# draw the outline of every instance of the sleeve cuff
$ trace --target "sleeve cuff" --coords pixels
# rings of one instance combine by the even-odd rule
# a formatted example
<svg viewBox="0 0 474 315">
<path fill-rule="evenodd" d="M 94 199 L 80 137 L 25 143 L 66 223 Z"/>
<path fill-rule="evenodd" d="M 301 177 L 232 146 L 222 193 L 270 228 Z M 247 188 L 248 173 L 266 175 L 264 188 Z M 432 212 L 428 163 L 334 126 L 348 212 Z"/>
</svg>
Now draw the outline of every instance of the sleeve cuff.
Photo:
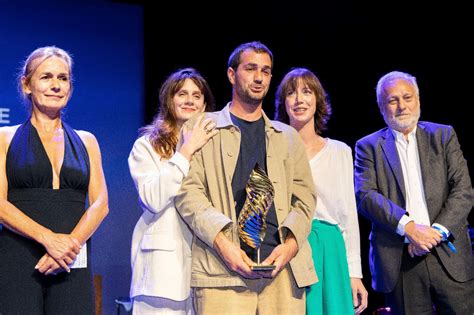
<svg viewBox="0 0 474 315">
<path fill-rule="evenodd" d="M 360 256 L 350 257 L 348 255 L 348 262 L 349 276 L 352 278 L 363 278 L 361 262 Z"/>
<path fill-rule="evenodd" d="M 215 239 L 217 235 L 220 231 L 224 231 L 231 226 L 233 222 L 225 216 L 212 210 L 207 210 L 203 215 L 201 222 L 203 224 L 195 227 L 194 231 L 196 235 L 210 247 L 213 248 Z M 228 233 L 223 233 L 227 236 L 229 236 Z"/>
<path fill-rule="evenodd" d="M 415 220 L 406 215 L 403 215 L 400 220 L 398 224 L 396 232 L 400 235 L 403 236 L 405 235 L 405 225 L 410 222 Z"/>
<path fill-rule="evenodd" d="M 177 166 L 183 174 L 185 177 L 188 174 L 190 165 L 189 161 L 180 153 L 179 152 L 175 152 L 175 154 L 170 158 L 169 162 L 170 162 Z"/>
</svg>

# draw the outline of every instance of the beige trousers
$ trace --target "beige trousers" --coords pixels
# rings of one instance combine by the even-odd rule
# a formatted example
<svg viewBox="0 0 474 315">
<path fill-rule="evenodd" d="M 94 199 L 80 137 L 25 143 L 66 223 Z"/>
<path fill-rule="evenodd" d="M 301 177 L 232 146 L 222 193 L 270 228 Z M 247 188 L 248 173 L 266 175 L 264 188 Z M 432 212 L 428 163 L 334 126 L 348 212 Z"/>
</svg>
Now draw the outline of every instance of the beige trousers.
<svg viewBox="0 0 474 315">
<path fill-rule="evenodd" d="M 279 273 L 275 279 L 264 279 L 266 278 L 252 280 L 248 279 L 243 280 L 247 283 L 248 288 L 242 287 L 200 288 L 194 288 L 195 295 L 194 300 L 195 310 L 197 314 L 209 315 L 210 314 L 226 314 L 259 315 L 276 314 L 283 315 L 288 314 L 305 315 L 305 288 L 298 288 L 293 276 L 289 272 L 287 267 Z"/>
</svg>

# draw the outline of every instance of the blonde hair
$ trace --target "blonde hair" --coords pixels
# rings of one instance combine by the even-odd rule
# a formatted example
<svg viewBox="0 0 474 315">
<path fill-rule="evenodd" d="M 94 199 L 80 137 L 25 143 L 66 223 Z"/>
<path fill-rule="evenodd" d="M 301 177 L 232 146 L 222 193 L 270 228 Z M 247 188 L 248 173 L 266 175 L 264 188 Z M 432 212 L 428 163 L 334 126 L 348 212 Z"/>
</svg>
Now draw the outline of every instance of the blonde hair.
<svg viewBox="0 0 474 315">
<path fill-rule="evenodd" d="M 18 88 L 21 95 L 25 102 L 31 105 L 31 95 L 27 94 L 23 91 L 23 86 L 22 82 L 24 79 L 24 84 L 29 84 L 34 73 L 39 66 L 47 59 L 53 56 L 57 57 L 65 61 L 68 66 L 69 70 L 69 74 L 70 90 L 69 97 L 71 96 L 73 88 L 72 81 L 73 81 L 72 74 L 73 61 L 71 55 L 63 49 L 53 46 L 47 46 L 38 48 L 31 53 L 25 60 L 18 76 Z"/>
</svg>

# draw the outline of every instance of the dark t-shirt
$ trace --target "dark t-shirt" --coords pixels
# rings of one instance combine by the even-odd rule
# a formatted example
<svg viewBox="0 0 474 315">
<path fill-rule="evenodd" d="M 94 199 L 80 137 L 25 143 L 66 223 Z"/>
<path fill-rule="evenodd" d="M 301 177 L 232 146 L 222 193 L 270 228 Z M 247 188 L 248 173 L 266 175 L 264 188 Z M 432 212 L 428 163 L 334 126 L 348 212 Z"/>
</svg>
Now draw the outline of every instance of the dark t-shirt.
<svg viewBox="0 0 474 315">
<path fill-rule="evenodd" d="M 256 121 L 251 122 L 243 120 L 231 114 L 231 118 L 234 124 L 240 129 L 241 137 L 240 150 L 232 182 L 232 187 L 234 199 L 236 203 L 237 218 L 246 200 L 246 193 L 245 188 L 251 173 L 257 163 L 263 170 L 267 171 L 266 162 L 266 150 L 265 125 L 263 117 Z M 268 211 L 266 219 L 267 230 L 260 251 L 260 257 L 262 262 L 279 243 L 278 226 L 274 204 L 273 203 Z M 256 250 L 246 244 L 240 239 L 241 247 L 253 261 L 257 262 L 257 257 Z"/>
</svg>

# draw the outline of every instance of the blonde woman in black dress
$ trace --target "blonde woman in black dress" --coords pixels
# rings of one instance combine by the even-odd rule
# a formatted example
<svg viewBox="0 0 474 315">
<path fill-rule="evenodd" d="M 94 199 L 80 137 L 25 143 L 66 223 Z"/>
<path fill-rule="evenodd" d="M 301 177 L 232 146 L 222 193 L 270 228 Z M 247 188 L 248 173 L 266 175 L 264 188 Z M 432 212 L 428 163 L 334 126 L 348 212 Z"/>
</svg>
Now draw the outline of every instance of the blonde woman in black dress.
<svg viewBox="0 0 474 315">
<path fill-rule="evenodd" d="M 95 309 L 92 277 L 90 269 L 90 252 L 89 239 L 108 213 L 108 200 L 106 184 L 102 168 L 100 150 L 97 140 L 90 132 L 73 130 L 61 119 L 61 111 L 66 107 L 72 92 L 72 59 L 65 50 L 52 46 L 35 49 L 27 58 L 19 78 L 20 90 L 30 106 L 30 116 L 22 125 L 0 127 L 0 218 L 3 228 L 0 232 L 0 259 L 2 263 L 0 299 L 0 314 L 93 314 Z"/>
</svg>

